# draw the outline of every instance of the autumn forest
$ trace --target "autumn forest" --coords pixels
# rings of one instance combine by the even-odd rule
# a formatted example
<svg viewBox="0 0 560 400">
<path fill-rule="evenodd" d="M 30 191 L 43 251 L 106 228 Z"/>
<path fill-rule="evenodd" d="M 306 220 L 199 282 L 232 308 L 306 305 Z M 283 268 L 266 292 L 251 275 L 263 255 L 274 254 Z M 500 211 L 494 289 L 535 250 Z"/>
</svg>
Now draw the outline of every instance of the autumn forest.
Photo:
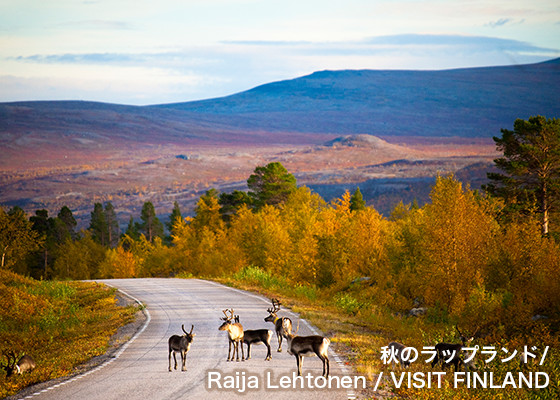
<svg viewBox="0 0 560 400">
<path fill-rule="evenodd" d="M 366 203 L 359 189 L 328 202 L 305 186 L 298 186 L 295 177 L 277 161 L 256 168 L 247 180 L 248 192 L 220 193 L 212 188 L 199 198 L 193 217 L 183 217 L 178 206 L 173 209 L 169 221 L 160 222 L 151 203 L 146 202 L 138 219 L 131 219 L 125 232 L 121 234 L 112 203 L 94 204 L 89 229 L 75 232 L 76 223 L 69 208 L 64 206 L 56 217 L 51 217 L 42 209 L 28 219 L 22 209 L 0 210 L 2 268 L 39 279 L 72 280 L 108 278 L 189 276 L 220 279 L 255 280 L 266 286 L 266 279 L 282 283 L 278 286 L 307 300 L 327 303 L 352 316 L 391 318 L 406 315 L 415 307 L 425 310 L 427 319 L 435 324 L 457 324 L 497 341 L 524 337 L 538 330 L 544 337 L 555 336 L 560 326 L 560 227 L 557 208 L 560 194 L 560 120 L 534 117 L 527 121 L 517 120 L 512 131 L 502 130 L 503 136 L 494 140 L 504 156 L 495 161 L 501 172 L 490 175 L 491 183 L 481 191 L 475 191 L 451 176 L 439 176 L 431 190 L 430 201 L 423 206 L 398 203 L 387 218 Z"/>
</svg>

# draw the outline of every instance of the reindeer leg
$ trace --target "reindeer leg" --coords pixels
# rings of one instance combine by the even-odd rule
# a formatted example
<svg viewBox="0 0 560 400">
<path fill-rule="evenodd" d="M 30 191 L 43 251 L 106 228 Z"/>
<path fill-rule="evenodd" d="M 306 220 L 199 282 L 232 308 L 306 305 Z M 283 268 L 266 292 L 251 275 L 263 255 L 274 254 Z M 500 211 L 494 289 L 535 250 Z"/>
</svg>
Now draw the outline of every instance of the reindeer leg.
<svg viewBox="0 0 560 400">
<path fill-rule="evenodd" d="M 232 350 L 232 341 L 230 338 L 229 343 L 228 352 L 228 356 L 227 361 L 229 361 L 233 359 L 229 357 L 231 356 L 230 355 Z"/>
<path fill-rule="evenodd" d="M 296 357 L 297 363 L 298 372 L 298 376 L 301 376 L 302 374 L 302 368 L 303 360 L 303 356 L 302 356 L 298 354 Z"/>
<path fill-rule="evenodd" d="M 277 351 L 278 352 L 282 352 L 282 334 L 279 332 L 277 332 L 277 336 L 279 345 Z"/>
<path fill-rule="evenodd" d="M 439 355 L 436 351 L 436 353 L 435 357 L 431 363 L 431 367 L 434 368 L 434 366 L 438 363 L 439 359 Z"/>
<path fill-rule="evenodd" d="M 265 342 L 265 344 L 267 348 L 267 355 L 265 359 L 265 361 L 270 361 L 271 359 L 271 347 L 269 343 Z"/>
<path fill-rule="evenodd" d="M 182 364 L 182 371 L 186 371 L 186 350 L 182 350 L 181 352 Z"/>
<path fill-rule="evenodd" d="M 243 342 L 241 339 L 239 342 L 239 344 L 241 348 L 242 356 L 242 360 L 240 361 L 245 361 L 244 351 Z"/>
<path fill-rule="evenodd" d="M 172 351 L 173 350 L 169 349 L 168 359 L 169 363 L 169 366 L 168 369 L 170 373 L 172 371 L 171 364 L 171 355 Z"/>
<path fill-rule="evenodd" d="M 455 372 L 458 372 L 459 366 L 461 362 L 460 358 L 458 357 L 457 357 L 453 360 L 455 368 Z"/>
<path fill-rule="evenodd" d="M 252 359 L 251 358 L 251 343 L 248 342 L 247 345 L 247 356 L 246 360 Z M 243 345 L 242 343 L 242 347 L 243 349 Z"/>
</svg>

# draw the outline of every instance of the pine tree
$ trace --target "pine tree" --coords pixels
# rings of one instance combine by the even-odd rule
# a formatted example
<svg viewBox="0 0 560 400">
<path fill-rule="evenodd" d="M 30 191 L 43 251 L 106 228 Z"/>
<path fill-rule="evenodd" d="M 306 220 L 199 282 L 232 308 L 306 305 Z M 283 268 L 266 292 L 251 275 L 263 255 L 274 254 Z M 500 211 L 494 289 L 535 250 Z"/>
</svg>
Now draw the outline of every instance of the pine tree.
<svg viewBox="0 0 560 400">
<path fill-rule="evenodd" d="M 173 233 L 173 227 L 175 224 L 177 220 L 181 220 L 183 219 L 178 202 L 176 201 L 175 200 L 174 205 L 169 220 L 166 225 L 167 225 L 168 230 L 172 233 Z"/>
<path fill-rule="evenodd" d="M 143 222 L 138 225 L 138 230 L 145 235 L 147 240 L 151 243 L 155 237 L 163 237 L 164 230 L 163 225 L 156 215 L 154 205 L 149 201 L 144 203 L 141 213 L 141 218 Z"/>
<path fill-rule="evenodd" d="M 350 202 L 350 210 L 353 211 L 357 211 L 364 210 L 366 207 L 366 203 L 363 197 L 359 187 L 357 187 L 357 188 L 352 196 L 351 195 Z"/>
<path fill-rule="evenodd" d="M 138 226 L 139 225 L 134 222 L 134 218 L 131 216 L 125 232 L 125 235 L 129 237 L 133 240 L 135 241 L 139 240 L 140 236 L 140 234 L 138 231 Z"/>
<path fill-rule="evenodd" d="M 252 199 L 247 192 L 236 190 L 231 193 L 221 193 L 218 202 L 221 207 L 220 212 L 224 220 L 229 223 L 234 215 L 236 214 L 241 207 L 245 206 L 250 207 L 252 204 Z"/>
<path fill-rule="evenodd" d="M 259 167 L 255 168 L 254 173 L 248 179 L 247 184 L 250 190 L 248 195 L 253 198 L 255 207 L 259 209 L 266 205 L 270 205 L 277 206 L 285 202 L 289 195 L 297 189 L 297 185 L 296 178 L 286 170 L 286 169 L 280 162 L 273 162 L 264 167 Z"/>
<path fill-rule="evenodd" d="M 89 229 L 88 229 L 91 233 L 92 239 L 103 246 L 109 246 L 109 239 L 108 226 L 106 217 L 105 212 L 101 203 L 94 203 L 94 209 L 91 213 L 91 217 Z"/>
<path fill-rule="evenodd" d="M 108 202 L 105 206 L 105 216 L 107 225 L 108 243 L 109 247 L 113 248 L 117 246 L 120 234 L 120 230 L 117 217 L 113 206 L 111 202 Z"/>
<path fill-rule="evenodd" d="M 30 222 L 32 223 L 33 229 L 41 235 L 44 239 L 42 253 L 39 260 L 36 261 L 34 268 L 43 270 L 39 274 L 38 270 L 34 275 L 40 274 L 44 279 L 50 274 L 49 267 L 53 258 L 56 244 L 55 225 L 55 220 L 48 216 L 48 210 L 44 209 L 36 211 L 35 216 L 30 217 Z"/>
<path fill-rule="evenodd" d="M 77 223 L 73 215 L 71 210 L 67 206 L 63 206 L 58 214 L 58 219 L 62 222 L 68 233 L 71 239 L 76 239 L 76 234 L 75 230 L 77 225 Z"/>
<path fill-rule="evenodd" d="M 547 119 L 541 116 L 535 116 L 526 121 L 518 118 L 514 123 L 514 130 L 501 129 L 502 137 L 494 137 L 497 149 L 503 152 L 503 157 L 494 160 L 496 166 L 505 173 L 488 173 L 488 177 L 492 182 L 484 187 L 489 193 L 505 198 L 509 211 L 531 212 L 535 204 L 540 216 L 543 235 L 548 233 L 550 214 L 560 202 L 560 119 Z"/>
</svg>

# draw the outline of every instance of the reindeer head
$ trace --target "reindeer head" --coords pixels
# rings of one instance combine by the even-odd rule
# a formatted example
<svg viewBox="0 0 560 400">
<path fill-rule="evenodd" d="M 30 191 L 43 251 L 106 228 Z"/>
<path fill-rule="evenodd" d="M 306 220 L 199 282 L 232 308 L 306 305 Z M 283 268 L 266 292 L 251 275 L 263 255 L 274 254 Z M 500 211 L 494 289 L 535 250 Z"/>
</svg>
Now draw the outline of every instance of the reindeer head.
<svg viewBox="0 0 560 400">
<path fill-rule="evenodd" d="M 193 333 L 194 325 L 191 326 L 191 328 L 190 332 L 187 333 L 184 327 L 184 325 L 182 325 L 182 329 L 184 333 L 183 337 L 185 337 L 190 347 L 190 343 L 192 343 L 194 338 L 197 335 Z"/>
<path fill-rule="evenodd" d="M 228 330 L 228 326 L 234 323 L 232 320 L 234 319 L 234 310 L 232 309 L 224 309 L 223 312 L 225 316 L 220 319 L 224 321 L 219 328 L 220 331 L 224 331 Z M 227 314 L 228 310 L 230 313 L 230 315 Z"/>
<path fill-rule="evenodd" d="M 280 309 L 280 307 L 281 303 L 276 299 L 272 299 L 272 303 L 273 307 L 272 308 L 268 308 L 267 311 L 270 314 L 263 320 L 266 322 L 274 322 L 277 318 L 277 313 Z"/>
<path fill-rule="evenodd" d="M 6 372 L 6 378 L 10 377 L 17 369 L 17 356 L 15 352 L 13 351 L 9 351 L 11 352 L 3 352 L 3 355 L 6 359 L 6 364 L 1 364 L 2 370 L 3 368 Z"/>
<path fill-rule="evenodd" d="M 455 327 L 460 336 L 459 337 L 464 347 L 466 344 L 472 342 L 476 336 L 477 333 L 479 328 L 476 329 L 472 336 L 468 336 L 463 334 L 459 329 L 457 325 L 455 325 Z"/>
</svg>

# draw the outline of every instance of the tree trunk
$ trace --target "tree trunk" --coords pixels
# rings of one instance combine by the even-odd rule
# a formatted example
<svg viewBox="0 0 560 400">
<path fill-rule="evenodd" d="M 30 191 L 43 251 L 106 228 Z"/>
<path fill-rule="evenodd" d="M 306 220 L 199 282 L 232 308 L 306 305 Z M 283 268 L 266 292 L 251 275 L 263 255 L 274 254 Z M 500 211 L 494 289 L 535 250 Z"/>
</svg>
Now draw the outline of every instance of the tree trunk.
<svg viewBox="0 0 560 400">
<path fill-rule="evenodd" d="M 44 274 L 43 279 L 47 279 L 47 275 L 48 261 L 48 250 L 49 249 L 45 248 L 44 255 Z"/>
<path fill-rule="evenodd" d="M 547 235 L 548 234 L 549 216 L 548 202 L 546 196 L 546 194 L 543 198 L 542 204 L 543 208 L 542 227 L 542 231 L 543 235 Z"/>
</svg>

